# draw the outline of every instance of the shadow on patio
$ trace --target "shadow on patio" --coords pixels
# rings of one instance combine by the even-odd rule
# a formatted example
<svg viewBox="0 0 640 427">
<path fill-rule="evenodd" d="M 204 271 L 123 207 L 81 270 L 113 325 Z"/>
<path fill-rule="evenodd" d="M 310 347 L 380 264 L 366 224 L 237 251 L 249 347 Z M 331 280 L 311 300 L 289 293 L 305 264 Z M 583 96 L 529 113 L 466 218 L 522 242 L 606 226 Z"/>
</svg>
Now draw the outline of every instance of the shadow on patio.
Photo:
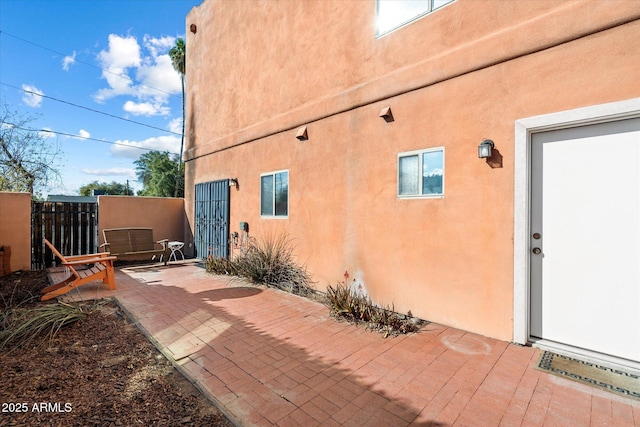
<svg viewBox="0 0 640 427">
<path fill-rule="evenodd" d="M 79 291 L 85 297 L 113 295 L 156 345 L 233 420 L 240 425 L 407 425 L 426 426 L 449 425 L 592 425 L 607 422 L 617 425 L 632 425 L 640 420 L 640 403 L 589 387 L 558 378 L 534 369 L 539 350 L 517 346 L 430 323 L 417 334 L 386 339 L 360 328 L 328 318 L 328 309 L 321 304 L 275 290 L 252 287 L 241 281 L 210 275 L 197 265 L 188 263 L 165 266 L 154 265 L 121 269 L 117 274 L 118 290 L 106 293 L 90 287 Z"/>
</svg>

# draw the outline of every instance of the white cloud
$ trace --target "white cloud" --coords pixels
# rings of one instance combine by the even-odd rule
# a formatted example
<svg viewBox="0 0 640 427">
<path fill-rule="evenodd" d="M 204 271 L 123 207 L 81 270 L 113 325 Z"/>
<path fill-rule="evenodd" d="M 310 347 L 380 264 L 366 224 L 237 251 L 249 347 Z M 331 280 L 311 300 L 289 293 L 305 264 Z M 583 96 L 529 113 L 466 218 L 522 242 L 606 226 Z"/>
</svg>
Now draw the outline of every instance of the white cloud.
<svg viewBox="0 0 640 427">
<path fill-rule="evenodd" d="M 87 131 L 83 129 L 79 129 L 81 130 L 78 133 L 79 137 L 81 137 L 77 139 L 85 139 L 90 137 L 90 133 Z"/>
<path fill-rule="evenodd" d="M 25 92 L 23 95 L 22 100 L 25 104 L 31 107 L 36 108 L 40 107 L 43 99 L 41 95 L 45 94 L 40 90 L 34 86 L 30 85 L 23 84 L 22 88 Z"/>
<path fill-rule="evenodd" d="M 181 134 L 182 132 L 182 119 L 181 117 L 177 117 L 170 121 L 168 125 L 168 130 L 175 133 Z"/>
<path fill-rule="evenodd" d="M 69 66 L 75 64 L 76 52 L 75 50 L 72 55 L 65 56 L 63 59 L 62 64 L 64 72 L 69 70 Z"/>
<path fill-rule="evenodd" d="M 88 175 L 101 176 L 125 176 L 130 178 L 134 178 L 136 177 L 134 169 L 130 168 L 112 167 L 114 168 L 96 169 L 88 169 L 86 168 L 81 170 L 81 172 Z"/>
<path fill-rule="evenodd" d="M 99 103 L 118 96 L 128 96 L 136 98 L 136 102 L 129 100 L 123 106 L 124 110 L 136 115 L 155 116 L 169 114 L 168 99 L 170 95 L 181 93 L 181 83 L 179 74 L 173 69 L 168 52 L 175 43 L 175 37 L 154 38 L 148 35 L 144 35 L 142 48 L 134 36 L 125 37 L 113 34 L 109 35 L 109 48 L 99 53 L 98 59 L 103 70 L 102 76 L 106 81 L 108 87 L 100 89 L 93 97 Z"/>
<path fill-rule="evenodd" d="M 137 77 L 143 84 L 139 88 L 142 95 L 166 98 L 171 94 L 181 94 L 181 83 L 179 74 L 174 69 L 169 55 L 165 54 L 153 57 L 153 62 L 141 66 L 138 70 Z"/>
<path fill-rule="evenodd" d="M 127 101 L 123 106 L 124 110 L 134 115 L 151 116 L 164 115 L 168 115 L 170 111 L 169 107 L 163 106 L 161 102 L 152 103 L 148 102 L 142 102 L 138 103 L 131 101 Z"/>
<path fill-rule="evenodd" d="M 144 46 L 148 49 L 152 57 L 156 57 L 163 53 L 168 52 L 175 44 L 175 37 L 167 36 L 159 38 L 152 37 L 148 35 L 144 35 L 143 40 Z"/>
<path fill-rule="evenodd" d="M 142 61 L 140 53 L 140 47 L 133 36 L 122 37 L 112 34 L 109 37 L 109 46 L 108 50 L 103 50 L 98 54 L 98 58 L 101 68 L 103 69 L 102 76 L 107 82 L 109 86 L 108 88 L 100 89 L 94 97 L 96 101 L 101 102 L 119 95 L 135 95 L 135 90 L 133 87 L 133 82 L 128 73 L 129 68 L 136 68 L 140 66 Z"/>
<path fill-rule="evenodd" d="M 167 151 L 174 154 L 179 154 L 180 148 L 180 137 L 174 136 L 162 136 L 158 137 L 153 137 L 140 141 L 119 140 L 115 142 L 119 145 L 112 145 L 111 150 L 112 154 L 117 157 L 122 157 L 136 159 L 146 151 L 138 149 L 139 148 L 161 151 Z"/>
<path fill-rule="evenodd" d="M 140 47 L 135 37 L 131 36 L 121 37 L 114 34 L 109 34 L 109 51 L 100 51 L 99 58 L 102 64 L 107 66 L 105 68 L 112 70 L 122 70 L 140 65 L 142 60 L 141 57 Z"/>
</svg>

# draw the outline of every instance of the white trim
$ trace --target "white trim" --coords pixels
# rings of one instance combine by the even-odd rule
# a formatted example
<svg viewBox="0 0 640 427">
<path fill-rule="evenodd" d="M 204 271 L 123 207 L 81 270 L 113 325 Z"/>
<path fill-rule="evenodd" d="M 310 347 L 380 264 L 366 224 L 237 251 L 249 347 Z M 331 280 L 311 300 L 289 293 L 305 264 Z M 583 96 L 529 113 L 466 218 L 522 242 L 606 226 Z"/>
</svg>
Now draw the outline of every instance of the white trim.
<svg viewBox="0 0 640 427">
<path fill-rule="evenodd" d="M 378 39 L 395 31 L 413 23 L 414 22 L 436 11 L 438 11 L 454 2 L 454 0 L 448 0 L 448 2 L 438 7 L 434 8 L 433 5 L 434 0 L 429 0 L 427 10 L 423 11 L 404 21 L 398 23 L 393 27 L 389 29 L 384 31 L 380 31 L 378 27 L 378 22 L 380 14 L 379 7 L 379 0 L 376 0 L 375 32 L 375 38 Z"/>
<path fill-rule="evenodd" d="M 259 207 L 260 215 L 261 219 L 289 219 L 289 189 L 290 181 L 289 177 L 290 175 L 288 169 L 283 169 L 270 172 L 262 173 L 260 175 L 260 188 Z M 263 215 L 262 212 L 262 177 L 267 176 L 273 176 L 273 210 L 275 213 L 275 199 L 276 195 L 275 190 L 275 175 L 287 172 L 287 215 Z"/>
<path fill-rule="evenodd" d="M 445 149 L 444 145 L 439 147 L 435 147 L 398 153 L 396 163 L 396 178 L 397 182 L 396 191 L 396 195 L 398 199 L 442 199 L 445 195 L 445 175 L 446 171 L 445 162 Z M 442 192 L 438 194 L 421 194 L 422 186 L 422 169 L 423 163 L 422 154 L 429 153 L 432 152 L 442 152 Z M 409 157 L 412 156 L 418 156 L 418 194 L 400 194 L 400 159 L 404 157 Z"/>
<path fill-rule="evenodd" d="M 526 345 L 530 340 L 529 329 L 529 292 L 530 288 L 529 271 L 529 227 L 530 221 L 531 137 L 533 133 L 615 121 L 624 119 L 640 117 L 640 97 L 627 100 L 581 108 L 522 119 L 515 122 L 514 184 L 514 275 L 513 342 Z"/>
</svg>

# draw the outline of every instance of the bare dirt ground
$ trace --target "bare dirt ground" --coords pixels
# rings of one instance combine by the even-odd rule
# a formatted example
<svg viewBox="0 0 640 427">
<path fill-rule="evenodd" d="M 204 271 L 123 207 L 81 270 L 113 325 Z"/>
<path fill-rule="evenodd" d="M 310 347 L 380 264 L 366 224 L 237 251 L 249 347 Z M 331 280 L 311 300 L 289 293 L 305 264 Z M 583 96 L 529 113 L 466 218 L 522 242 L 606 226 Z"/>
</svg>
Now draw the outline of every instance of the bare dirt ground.
<svg viewBox="0 0 640 427">
<path fill-rule="evenodd" d="M 169 362 L 126 317 L 113 302 L 92 303 L 91 311 L 84 319 L 63 328 L 50 340 L 46 336 L 22 348 L 5 348 L 0 354 L 0 427 L 7 426 L 231 426 L 230 422 L 189 382 Z M 47 284 L 46 273 L 42 271 L 30 272 L 19 272 L 0 278 L 0 316 L 4 316 L 11 307 L 22 301 L 20 308 L 36 307 L 44 303 L 29 297 L 33 295 L 39 296 L 39 290 Z"/>
</svg>

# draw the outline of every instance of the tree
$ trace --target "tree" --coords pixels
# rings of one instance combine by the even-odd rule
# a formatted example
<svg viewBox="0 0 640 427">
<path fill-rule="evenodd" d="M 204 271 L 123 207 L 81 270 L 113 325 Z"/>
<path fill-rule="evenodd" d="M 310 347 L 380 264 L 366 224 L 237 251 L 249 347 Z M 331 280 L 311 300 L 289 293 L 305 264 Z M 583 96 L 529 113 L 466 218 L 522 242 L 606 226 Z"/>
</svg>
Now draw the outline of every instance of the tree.
<svg viewBox="0 0 640 427">
<path fill-rule="evenodd" d="M 131 190 L 128 185 L 128 181 L 126 185 L 113 181 L 110 183 L 94 181 L 90 183 L 80 187 L 80 196 L 89 196 L 93 195 L 93 190 L 102 190 L 105 194 L 110 195 L 133 195 Z"/>
<path fill-rule="evenodd" d="M 138 180 L 143 185 L 143 189 L 137 193 L 142 196 L 169 197 L 183 197 L 184 194 L 183 181 L 177 182 L 175 178 L 179 170 L 179 162 L 175 155 L 171 155 L 167 152 L 159 152 L 153 151 L 141 155 L 139 159 L 134 162 L 136 166 L 136 173 Z"/>
<path fill-rule="evenodd" d="M 176 174 L 176 192 L 173 197 L 178 197 L 177 192 L 179 187 L 181 186 L 179 180 L 184 182 L 183 175 L 182 161 L 184 144 L 185 128 L 185 92 L 186 52 L 186 46 L 183 38 L 178 38 L 176 41 L 176 45 L 169 51 L 169 55 L 172 61 L 172 64 L 175 70 L 180 74 L 182 89 L 182 122 L 181 145 L 180 149 L 178 174 Z"/>
<path fill-rule="evenodd" d="M 61 156 L 61 151 L 57 144 L 52 142 L 42 132 L 31 129 L 29 124 L 35 120 L 33 117 L 21 114 L 16 111 L 11 110 L 7 104 L 1 104 L 0 109 L 0 191 L 17 192 L 28 192 L 35 196 L 38 189 L 60 179 L 58 168 L 58 162 Z"/>
</svg>

